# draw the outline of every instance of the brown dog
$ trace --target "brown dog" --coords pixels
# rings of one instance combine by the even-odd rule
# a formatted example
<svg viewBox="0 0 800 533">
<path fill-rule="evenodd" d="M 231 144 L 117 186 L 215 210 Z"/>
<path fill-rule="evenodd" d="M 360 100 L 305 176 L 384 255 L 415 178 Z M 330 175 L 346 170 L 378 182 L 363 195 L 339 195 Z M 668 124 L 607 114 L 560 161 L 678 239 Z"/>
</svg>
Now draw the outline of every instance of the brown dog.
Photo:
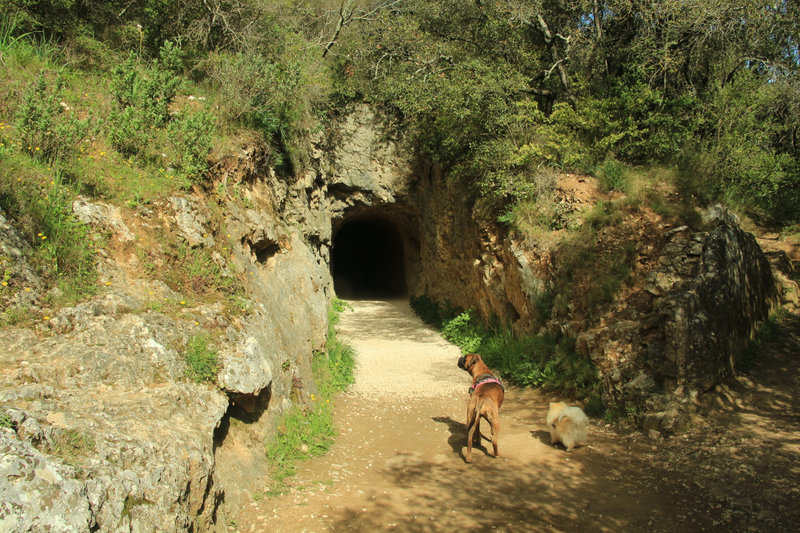
<svg viewBox="0 0 800 533">
<path fill-rule="evenodd" d="M 499 410 L 504 398 L 504 388 L 499 379 L 494 376 L 478 354 L 471 353 L 463 356 L 458 360 L 458 367 L 470 373 L 473 379 L 473 383 L 469 390 L 471 396 L 467 410 L 467 448 L 465 459 L 467 463 L 471 463 L 473 440 L 477 431 L 476 444 L 480 443 L 481 436 L 480 429 L 480 421 L 481 417 L 485 418 L 491 426 L 494 457 L 499 457 L 498 447 L 499 421 Z"/>
</svg>

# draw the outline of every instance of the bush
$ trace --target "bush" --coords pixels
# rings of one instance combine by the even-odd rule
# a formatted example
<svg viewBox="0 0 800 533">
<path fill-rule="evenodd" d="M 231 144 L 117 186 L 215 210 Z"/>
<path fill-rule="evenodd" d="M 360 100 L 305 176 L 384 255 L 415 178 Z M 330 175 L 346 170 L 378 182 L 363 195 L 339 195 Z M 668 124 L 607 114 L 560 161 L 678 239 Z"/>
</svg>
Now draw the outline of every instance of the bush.
<svg viewBox="0 0 800 533">
<path fill-rule="evenodd" d="M 89 119 L 79 119 L 66 110 L 66 106 L 63 102 L 63 81 L 59 75 L 53 84 L 48 84 L 44 74 L 40 74 L 37 81 L 29 87 L 16 114 L 16 126 L 23 149 L 26 153 L 35 158 L 50 161 L 68 159 L 73 155 L 80 142 L 86 138 L 89 127 Z"/>
<path fill-rule="evenodd" d="M 624 165 L 618 161 L 609 159 L 605 161 L 596 169 L 595 173 L 599 181 L 601 190 L 605 192 L 615 191 L 622 192 L 626 192 L 629 179 L 628 173 Z"/>
<path fill-rule="evenodd" d="M 111 114 L 109 136 L 113 146 L 122 153 L 128 156 L 138 156 L 146 159 L 149 154 L 149 143 L 153 134 L 152 130 L 165 126 L 170 120 L 170 108 L 182 79 L 178 76 L 181 64 L 181 50 L 176 44 L 166 41 L 160 51 L 159 58 L 148 68 L 140 68 L 138 57 L 133 52 L 112 71 L 112 92 L 115 98 L 117 109 Z"/>
<path fill-rule="evenodd" d="M 419 317 L 426 323 L 433 326 L 437 329 L 441 329 L 446 321 L 453 318 L 462 312 L 449 305 L 442 307 L 425 295 L 422 295 L 410 297 L 410 306 Z"/>
<path fill-rule="evenodd" d="M 742 74 L 734 82 L 715 91 L 715 96 L 705 110 L 704 122 L 710 130 L 707 139 L 695 147 L 697 152 L 691 164 L 710 184 L 717 194 L 729 202 L 747 208 L 756 210 L 781 223 L 791 223 L 800 220 L 800 168 L 797 145 L 794 141 L 796 124 L 786 124 L 793 112 L 783 100 L 794 98 L 785 93 L 796 91 L 783 83 L 763 84 L 753 76 Z"/>
<path fill-rule="evenodd" d="M 573 396 L 587 402 L 587 407 L 591 405 L 591 414 L 598 415 L 602 412 L 602 405 L 600 384 L 596 369 L 590 360 L 577 353 L 574 348 L 574 339 L 564 336 L 560 337 L 547 333 L 539 335 L 515 335 L 510 328 L 502 326 L 486 326 L 476 321 L 467 310 L 444 321 L 441 330 L 444 337 L 458 346 L 463 353 L 478 352 L 490 368 L 498 372 L 504 380 L 516 385 L 526 387 L 536 387 Z M 428 303 L 429 314 L 433 314 L 430 310 L 435 304 Z M 440 309 L 436 315 L 443 314 Z"/>
<path fill-rule="evenodd" d="M 208 169 L 208 157 L 211 150 L 215 131 L 216 120 L 214 116 L 204 111 L 197 112 L 185 112 L 180 114 L 170 122 L 168 129 L 170 139 L 176 151 L 181 172 L 193 182 L 198 182 Z"/>
<path fill-rule="evenodd" d="M 444 338 L 461 348 L 464 353 L 471 353 L 476 351 L 483 341 L 483 337 L 480 326 L 472 320 L 472 311 L 468 310 L 461 313 L 452 319 L 445 321 L 442 328 L 442 334 Z"/>
</svg>

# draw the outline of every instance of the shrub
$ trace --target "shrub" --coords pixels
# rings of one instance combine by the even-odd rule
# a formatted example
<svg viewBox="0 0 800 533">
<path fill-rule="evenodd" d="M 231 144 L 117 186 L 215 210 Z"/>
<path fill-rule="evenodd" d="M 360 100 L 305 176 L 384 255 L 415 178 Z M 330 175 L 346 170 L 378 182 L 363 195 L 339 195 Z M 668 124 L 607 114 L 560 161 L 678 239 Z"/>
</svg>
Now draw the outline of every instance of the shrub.
<svg viewBox="0 0 800 533">
<path fill-rule="evenodd" d="M 29 87 L 16 114 L 16 125 L 20 140 L 24 151 L 35 158 L 51 161 L 71 158 L 80 142 L 86 138 L 89 127 L 89 119 L 78 119 L 74 114 L 67 112 L 62 98 L 64 85 L 61 77 L 56 77 L 54 84 L 48 84 L 44 74 L 40 74 L 37 81 Z"/>
<path fill-rule="evenodd" d="M 564 336 L 558 336 L 547 333 L 535 335 L 517 335 L 509 328 L 501 325 L 486 326 L 473 319 L 470 312 L 466 311 L 444 322 L 441 330 L 444 337 L 458 346 L 463 353 L 475 352 L 480 353 L 487 365 L 499 373 L 503 379 L 513 384 L 525 387 L 538 387 L 571 395 L 586 401 L 592 415 L 599 415 L 603 411 L 600 384 L 596 369 L 589 359 L 577 353 L 574 348 L 574 339 Z"/>
<path fill-rule="evenodd" d="M 446 321 L 453 318 L 458 315 L 461 311 L 456 309 L 449 305 L 442 307 L 424 294 L 417 296 L 410 296 L 410 306 L 419 317 L 426 323 L 433 326 L 440 330 Z"/>
<path fill-rule="evenodd" d="M 444 338 L 460 347 L 464 353 L 470 353 L 476 351 L 483 341 L 483 337 L 480 326 L 472 319 L 472 310 L 468 310 L 461 313 L 452 319 L 445 321 L 442 328 L 442 334 Z"/>
<path fill-rule="evenodd" d="M 116 149 L 128 156 L 138 156 L 146 159 L 149 154 L 149 144 L 153 134 L 152 130 L 165 126 L 171 119 L 169 110 L 181 82 L 179 75 L 181 50 L 179 46 L 167 40 L 160 50 L 158 59 L 147 68 L 140 67 L 138 57 L 133 52 L 112 71 L 112 93 L 115 98 L 117 108 L 110 116 L 109 138 Z"/>
<path fill-rule="evenodd" d="M 184 112 L 171 121 L 168 128 L 170 138 L 178 157 L 178 162 L 181 172 L 192 181 L 198 182 L 208 168 L 208 156 L 212 148 L 216 119 L 209 113 L 201 111 L 199 112 Z"/>
<path fill-rule="evenodd" d="M 628 173 L 624 165 L 616 160 L 608 159 L 601 164 L 596 170 L 595 173 L 599 181 L 600 187 L 604 192 L 616 191 L 621 192 L 626 192 L 629 178 Z"/>
</svg>

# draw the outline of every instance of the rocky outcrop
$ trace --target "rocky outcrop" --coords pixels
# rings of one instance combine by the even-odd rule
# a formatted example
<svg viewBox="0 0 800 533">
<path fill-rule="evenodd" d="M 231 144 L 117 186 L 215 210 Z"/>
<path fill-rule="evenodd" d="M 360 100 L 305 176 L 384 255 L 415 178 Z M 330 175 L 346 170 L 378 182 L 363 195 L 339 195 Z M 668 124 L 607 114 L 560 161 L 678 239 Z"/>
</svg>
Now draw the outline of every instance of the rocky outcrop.
<svg viewBox="0 0 800 533">
<path fill-rule="evenodd" d="M 55 325 L 71 323 L 74 327 L 60 336 L 43 324 L 38 335 L 28 329 L 6 329 L 0 351 L 3 373 L 0 379 L 0 413 L 10 428 L 3 432 L 5 496 L 0 521 L 5 531 L 45 530 L 86 531 L 95 528 L 106 531 L 183 531 L 193 524 L 212 523 L 220 488 L 214 486 L 214 429 L 228 408 L 227 397 L 212 387 L 183 382 L 184 360 L 173 347 L 180 344 L 181 326 L 163 315 L 125 313 L 115 318 L 90 304 L 81 304 L 85 312 L 67 308 L 51 319 Z M 112 307 L 130 311 L 128 298 L 122 297 Z M 75 509 L 75 514 L 63 512 L 65 508 Z"/>
<path fill-rule="evenodd" d="M 44 289 L 44 284 L 31 265 L 28 259 L 31 255 L 32 249 L 19 230 L 10 224 L 0 207 L 0 268 L 2 279 L 0 279 L 0 303 L 4 308 L 23 307 L 35 302 L 39 293 Z M 7 288 L 12 280 L 16 281 L 23 290 L 13 291 Z"/>
<path fill-rule="evenodd" d="M 97 254 L 101 289 L 96 297 L 72 307 L 61 308 L 51 316 L 40 315 L 29 327 L 4 330 L 0 347 L 0 401 L 3 496 L 0 511 L 0 528 L 4 531 L 176 531 L 225 529 L 223 502 L 232 507 L 247 502 L 255 489 L 262 487 L 266 467 L 263 444 L 284 413 L 294 405 L 303 405 L 316 390 L 311 369 L 312 354 L 325 346 L 330 278 L 325 265 L 296 224 L 291 225 L 276 214 L 271 174 L 266 171 L 263 177 L 243 186 L 252 199 L 246 208 L 233 201 L 227 205 L 224 232 L 208 211 L 201 196 L 172 197 L 162 205 L 150 205 L 134 218 L 115 207 L 82 199 L 74 203 L 75 216 L 109 234 L 110 253 Z M 232 319 L 222 302 L 196 303 L 160 282 L 143 277 L 136 246 L 163 246 L 151 238 L 156 232 L 169 233 L 214 258 L 223 277 L 238 272 L 247 290 L 237 301 L 245 310 Z M 3 218 L 2 249 L 14 273 L 14 294 L 32 295 L 27 301 L 15 296 L 6 301 L 14 305 L 36 305 L 46 290 L 26 261 L 31 249 Z M 184 349 L 191 337 L 213 333 L 212 348 L 218 353 L 219 371 L 214 384 L 194 384 L 188 379 Z M 287 186 L 284 205 L 299 205 Z"/>
<path fill-rule="evenodd" d="M 583 332 L 577 338 L 577 348 L 591 358 L 599 370 L 604 385 L 605 403 L 610 406 L 628 406 L 629 411 L 648 413 L 642 420 L 647 430 L 672 431 L 682 411 L 681 404 L 712 388 L 735 370 L 735 357 L 751 338 L 755 328 L 778 302 L 778 293 L 769 263 L 753 237 L 740 228 L 731 214 L 720 208 L 713 208 L 708 214 L 705 231 L 693 232 L 684 226 L 667 231 L 658 268 L 648 274 L 646 285 L 628 297 L 639 304 L 634 307 L 625 307 L 604 317 L 602 325 Z"/>
</svg>

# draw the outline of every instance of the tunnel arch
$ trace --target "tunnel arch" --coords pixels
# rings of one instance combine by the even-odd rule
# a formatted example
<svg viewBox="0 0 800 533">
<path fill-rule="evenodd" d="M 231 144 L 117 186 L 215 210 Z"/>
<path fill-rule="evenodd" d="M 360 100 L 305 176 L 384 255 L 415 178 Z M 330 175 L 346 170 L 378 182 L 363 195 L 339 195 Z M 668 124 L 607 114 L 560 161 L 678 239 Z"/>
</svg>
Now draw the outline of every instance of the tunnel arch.
<svg viewBox="0 0 800 533">
<path fill-rule="evenodd" d="M 347 299 L 382 298 L 405 297 L 408 292 L 407 274 L 406 270 L 408 249 L 407 240 L 395 224 L 387 218 L 377 215 L 366 215 L 350 218 L 341 222 L 333 235 L 331 255 L 331 271 L 337 296 Z"/>
</svg>

